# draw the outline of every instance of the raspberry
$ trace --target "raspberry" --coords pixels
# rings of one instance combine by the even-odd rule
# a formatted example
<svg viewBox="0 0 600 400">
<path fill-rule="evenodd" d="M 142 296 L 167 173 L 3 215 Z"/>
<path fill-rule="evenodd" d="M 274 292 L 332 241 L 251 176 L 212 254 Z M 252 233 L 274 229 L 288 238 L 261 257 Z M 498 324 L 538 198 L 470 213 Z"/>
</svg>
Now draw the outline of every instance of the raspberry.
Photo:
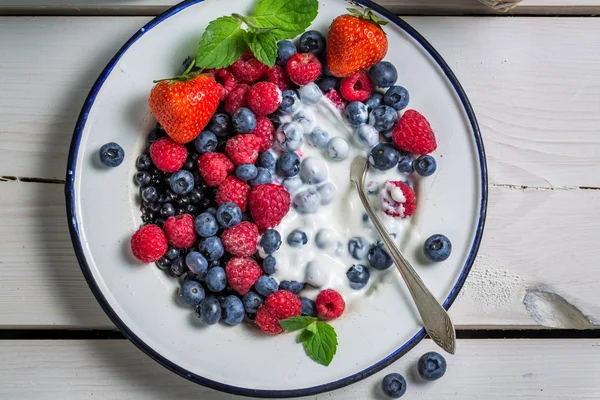
<svg viewBox="0 0 600 400">
<path fill-rule="evenodd" d="M 349 102 L 356 101 L 364 101 L 368 99 L 373 90 L 373 85 L 368 75 L 365 71 L 361 71 L 343 79 L 340 84 L 340 91 L 342 96 Z"/>
<path fill-rule="evenodd" d="M 392 133 L 392 139 L 398 148 L 415 154 L 424 155 L 433 152 L 437 147 L 435 135 L 427 119 L 421 114 L 414 110 L 406 110 L 398 122 Z"/>
<path fill-rule="evenodd" d="M 319 315 L 325 319 L 329 320 L 334 319 L 340 317 L 343 313 L 345 308 L 345 304 L 344 300 L 340 294 L 336 291 L 332 289 L 325 289 L 317 296 L 316 301 L 316 308 Z"/>
<path fill-rule="evenodd" d="M 250 51 L 248 51 L 243 55 L 229 67 L 238 82 L 247 84 L 255 82 L 261 78 L 267 68 L 267 66 L 256 59 Z"/>
<path fill-rule="evenodd" d="M 335 89 L 330 89 L 324 96 L 328 99 L 334 104 L 335 108 L 342 112 L 344 111 L 347 103 L 346 102 L 342 97 Z"/>
<path fill-rule="evenodd" d="M 245 295 L 263 273 L 261 268 L 254 259 L 247 257 L 232 257 L 227 263 L 225 269 L 229 284 L 235 291 L 241 295 Z"/>
<path fill-rule="evenodd" d="M 291 89 L 292 83 L 286 71 L 279 65 L 275 64 L 273 67 L 266 70 L 265 73 L 269 82 L 275 83 L 281 91 Z"/>
<path fill-rule="evenodd" d="M 271 309 L 276 317 L 281 320 L 300 315 L 301 314 L 302 306 L 300 299 L 296 295 L 289 291 L 284 290 L 280 290 L 272 294 L 267 297 L 262 307 Z"/>
<path fill-rule="evenodd" d="M 288 60 L 286 68 L 288 74 L 291 80 L 295 83 L 302 86 L 314 81 L 321 75 L 322 67 L 321 63 L 315 55 L 311 53 L 296 53 Z"/>
<path fill-rule="evenodd" d="M 234 165 L 227 157 L 227 156 L 221 153 L 211 152 L 200 155 L 197 163 L 199 172 L 205 183 L 209 186 L 218 186 L 224 181 L 228 174 L 234 170 Z"/>
<path fill-rule="evenodd" d="M 260 230 L 277 226 L 289 211 L 291 201 L 289 192 L 281 186 L 273 184 L 260 184 L 254 186 L 250 195 L 249 202 L 250 212 L 254 221 Z"/>
<path fill-rule="evenodd" d="M 412 189 L 405 183 L 398 181 L 387 181 L 382 187 L 380 191 L 381 208 L 387 215 L 404 218 L 412 215 L 416 208 L 416 198 Z"/>
<path fill-rule="evenodd" d="M 192 246 L 196 239 L 196 235 L 194 227 L 194 218 L 189 214 L 181 214 L 176 216 L 172 216 L 167 219 L 164 224 L 164 230 L 167 238 L 170 244 L 175 247 L 184 249 Z"/>
<path fill-rule="evenodd" d="M 214 70 L 210 70 L 208 71 L 213 77 L 217 83 L 220 91 L 220 97 L 221 101 L 225 100 L 230 93 L 237 85 L 236 79 L 233 75 L 229 70 L 225 68 Z"/>
<path fill-rule="evenodd" d="M 226 144 L 225 151 L 235 165 L 248 164 L 254 164 L 258 157 L 261 140 L 253 134 L 240 134 L 229 139 Z"/>
<path fill-rule="evenodd" d="M 264 332 L 272 335 L 283 333 L 284 331 L 280 324 L 278 319 L 272 309 L 268 307 L 261 306 L 258 310 L 256 314 L 255 322 L 260 328 Z"/>
<path fill-rule="evenodd" d="M 216 203 L 219 205 L 223 204 L 227 202 L 232 202 L 238 205 L 242 211 L 246 211 L 247 207 L 248 199 L 251 189 L 247 183 L 234 176 L 228 176 L 219 187 L 216 194 Z"/>
<path fill-rule="evenodd" d="M 275 133 L 274 126 L 270 119 L 266 117 L 257 117 L 257 123 L 256 128 L 251 133 L 260 139 L 259 152 L 263 152 L 271 148 L 274 142 L 275 138 Z"/>
<path fill-rule="evenodd" d="M 282 97 L 281 91 L 279 89 L 276 84 L 269 82 L 258 82 L 249 88 L 247 95 L 248 108 L 254 112 L 257 117 L 266 116 L 276 111 L 281 103 Z"/>
<path fill-rule="evenodd" d="M 258 240 L 258 229 L 255 224 L 245 221 L 230 228 L 225 229 L 221 238 L 222 243 L 225 250 L 235 256 L 251 256 L 256 252 Z"/>
<path fill-rule="evenodd" d="M 225 109 L 229 114 L 233 114 L 237 109 L 247 106 L 247 97 L 248 85 L 244 84 L 239 84 L 232 90 L 228 96 L 225 101 Z"/>
<path fill-rule="evenodd" d="M 149 150 L 150 156 L 153 162 L 158 169 L 164 172 L 174 172 L 180 169 L 183 165 L 188 155 L 188 152 L 186 148 L 183 144 L 179 144 L 175 142 L 169 137 L 165 136 L 152 143 Z"/>
<path fill-rule="evenodd" d="M 143 226 L 136 231 L 131 238 L 131 248 L 134 255 L 140 261 L 148 263 L 157 261 L 165 254 L 168 248 L 167 239 L 162 229 L 154 224 L 153 224 Z"/>
</svg>

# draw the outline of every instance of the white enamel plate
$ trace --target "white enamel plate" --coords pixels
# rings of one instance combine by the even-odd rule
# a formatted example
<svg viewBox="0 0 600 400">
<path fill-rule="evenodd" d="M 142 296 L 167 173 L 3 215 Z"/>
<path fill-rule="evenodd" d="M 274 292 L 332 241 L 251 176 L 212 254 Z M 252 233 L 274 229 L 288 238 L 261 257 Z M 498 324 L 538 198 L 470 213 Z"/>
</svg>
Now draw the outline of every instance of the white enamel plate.
<svg viewBox="0 0 600 400">
<path fill-rule="evenodd" d="M 132 182 L 136 158 L 142 151 L 147 134 L 155 124 L 146 103 L 154 79 L 172 76 L 186 56 L 194 53 L 205 26 L 214 18 L 235 12 L 249 16 L 256 0 L 190 0 L 175 6 L 140 29 L 117 53 L 99 77 L 85 102 L 74 133 L 68 165 L 66 192 L 68 214 L 73 244 L 84 274 L 92 290 L 105 311 L 124 334 L 142 350 L 167 368 L 195 382 L 230 393 L 264 397 L 304 396 L 338 388 L 360 380 L 385 367 L 415 346 L 425 335 L 411 299 L 396 270 L 391 268 L 384 283 L 364 301 L 352 303 L 341 319 L 331 322 L 338 333 L 338 351 L 329 367 L 324 367 L 310 360 L 296 341 L 296 333 L 269 337 L 248 326 L 231 327 L 221 324 L 204 328 L 189 309 L 178 306 L 173 299 L 179 283 L 152 265 L 141 265 L 132 258 L 129 239 L 141 223 L 136 187 Z M 449 260 L 434 265 L 425 263 L 418 254 L 418 243 L 403 249 L 435 297 L 447 308 L 454 301 L 473 263 L 481 238 L 486 212 L 487 180 L 484 151 L 477 123 L 469 102 L 459 83 L 442 58 L 414 29 L 391 13 L 367 0 L 357 0 L 360 5 L 374 9 L 379 17 L 390 22 L 385 28 L 389 42 L 388 59 L 398 68 L 400 83 L 412 93 L 410 107 L 424 113 L 437 133 L 438 148 L 434 154 L 438 163 L 437 176 L 422 180 L 417 191 L 418 213 L 410 225 L 414 234 L 424 239 L 433 233 L 443 233 L 452 240 L 453 251 Z M 345 12 L 349 4 L 342 0 L 321 0 L 319 13 L 311 28 L 325 33 L 332 20 Z M 107 170 L 98 165 L 98 149 L 111 140 L 118 143 L 125 149 L 126 159 L 120 167 Z"/>
</svg>

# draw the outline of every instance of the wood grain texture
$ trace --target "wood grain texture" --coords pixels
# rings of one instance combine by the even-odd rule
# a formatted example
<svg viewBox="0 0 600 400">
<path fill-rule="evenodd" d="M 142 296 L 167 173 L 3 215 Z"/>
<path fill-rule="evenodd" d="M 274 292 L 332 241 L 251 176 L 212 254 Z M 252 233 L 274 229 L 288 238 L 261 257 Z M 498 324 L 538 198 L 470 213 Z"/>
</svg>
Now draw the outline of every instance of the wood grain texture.
<svg viewBox="0 0 600 400">
<path fill-rule="evenodd" d="M 525 190 L 502 187 L 491 187 L 486 230 L 479 256 L 463 291 L 451 309 L 450 314 L 457 328 L 557 327 L 574 328 L 592 324 L 600 325 L 600 293 L 597 289 L 597 282 L 600 277 L 597 261 L 600 257 L 600 250 L 596 245 L 596 233 L 600 231 L 600 190 Z M 0 277 L 0 327 L 53 327 L 112 328 L 112 324 L 98 305 L 85 282 L 73 253 L 67 228 L 62 186 L 49 184 L 6 182 L 0 184 L 0 195 L 3 205 L 0 209 Z"/>
<path fill-rule="evenodd" d="M 600 27 L 600 19 L 494 18 L 454 18 L 412 17 L 407 20 L 425 35 L 446 59 L 463 84 L 475 108 L 481 126 L 488 157 L 491 183 L 544 187 L 567 186 L 600 187 L 600 47 L 596 44 L 595 33 Z M 0 17 L 0 59 L 7 60 L 0 65 L 0 121 L 0 175 L 63 179 L 65 171 L 65 162 L 72 131 L 81 106 L 90 87 L 105 64 L 134 31 L 149 19 L 144 17 L 98 18 L 50 17 L 29 18 Z M 31 63 L 32 58 L 44 60 L 43 73 L 37 63 Z"/>
<path fill-rule="evenodd" d="M 379 387 L 381 380 L 387 373 L 398 372 L 406 377 L 408 386 L 405 398 L 427 400 L 449 399 L 458 400 L 495 400 L 499 398 L 541 400 L 600 399 L 600 341 L 594 340 L 458 340 L 458 355 L 447 357 L 448 371 L 440 381 L 427 383 L 419 380 L 415 372 L 416 361 L 423 352 L 438 350 L 430 340 L 425 340 L 405 356 L 384 370 L 354 385 L 333 392 L 303 398 L 317 400 L 329 399 L 338 400 L 376 400 L 385 399 Z M 191 383 L 163 368 L 125 340 L 101 341 L 66 341 L 0 341 L 0 396 L 3 400 L 59 398 L 63 400 L 97 399 L 104 400 L 231 400 L 240 398 L 211 390 Z"/>
</svg>

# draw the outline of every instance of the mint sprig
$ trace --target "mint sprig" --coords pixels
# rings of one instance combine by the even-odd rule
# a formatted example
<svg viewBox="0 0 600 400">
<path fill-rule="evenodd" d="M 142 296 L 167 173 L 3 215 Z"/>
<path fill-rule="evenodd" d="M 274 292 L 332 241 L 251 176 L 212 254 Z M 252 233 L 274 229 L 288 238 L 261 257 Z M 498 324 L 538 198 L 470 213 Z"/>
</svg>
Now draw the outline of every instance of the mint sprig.
<svg viewBox="0 0 600 400">
<path fill-rule="evenodd" d="M 308 356 L 316 362 L 323 365 L 328 366 L 331 362 L 336 352 L 338 343 L 337 339 L 337 335 L 333 327 L 325 322 L 319 321 L 313 317 L 293 317 L 279 321 L 283 329 L 290 332 L 302 330 L 298 338 L 298 342 L 303 344 L 305 350 Z"/>
<path fill-rule="evenodd" d="M 292 38 L 303 32 L 312 22 L 318 13 L 318 0 L 260 0 L 257 4 L 254 16 L 242 16 L 238 14 L 218 18 L 209 23 L 201 39 L 196 57 L 196 67 L 201 68 L 223 68 L 232 64 L 249 48 L 258 60 L 270 67 L 274 66 L 277 55 L 277 41 Z"/>
</svg>

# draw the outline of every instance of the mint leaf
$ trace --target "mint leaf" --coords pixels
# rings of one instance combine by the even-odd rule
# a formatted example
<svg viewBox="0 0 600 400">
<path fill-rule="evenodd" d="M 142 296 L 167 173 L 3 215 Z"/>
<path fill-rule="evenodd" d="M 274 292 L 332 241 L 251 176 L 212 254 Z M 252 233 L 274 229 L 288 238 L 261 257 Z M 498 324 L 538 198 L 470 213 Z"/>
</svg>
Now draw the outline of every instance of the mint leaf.
<svg viewBox="0 0 600 400">
<path fill-rule="evenodd" d="M 277 55 L 277 43 L 271 31 L 256 32 L 250 31 L 246 36 L 247 43 L 250 49 L 258 60 L 269 67 L 272 67 L 275 63 Z"/>
<path fill-rule="evenodd" d="M 257 4 L 254 17 L 249 18 L 252 24 L 258 27 L 275 27 L 272 33 L 276 40 L 291 39 L 305 31 L 310 25 L 316 16 L 318 11 L 318 0 L 260 0 Z"/>
<path fill-rule="evenodd" d="M 196 58 L 196 66 L 200 68 L 221 68 L 229 66 L 234 62 L 243 54 L 247 47 L 246 38 L 246 32 L 241 27 L 241 22 L 237 19 L 231 16 L 224 16 L 216 19 L 210 22 L 205 31 L 200 41 L 198 52 Z"/>
<path fill-rule="evenodd" d="M 313 337 L 314 333 L 306 329 L 302 331 L 298 338 L 298 343 L 302 343 L 307 341 Z"/>
<path fill-rule="evenodd" d="M 317 333 L 317 322 L 315 318 L 315 321 L 306 327 L 307 330 L 313 333 Z"/>
<path fill-rule="evenodd" d="M 291 332 L 306 328 L 307 327 L 312 324 L 314 324 L 317 319 L 313 317 L 301 316 L 288 318 L 284 320 L 280 320 L 279 323 L 284 330 Z"/>
<path fill-rule="evenodd" d="M 316 333 L 312 334 L 313 335 L 302 343 L 308 356 L 316 362 L 323 365 L 328 366 L 331 362 L 337 350 L 337 335 L 333 327 L 324 322 L 316 322 Z"/>
</svg>

